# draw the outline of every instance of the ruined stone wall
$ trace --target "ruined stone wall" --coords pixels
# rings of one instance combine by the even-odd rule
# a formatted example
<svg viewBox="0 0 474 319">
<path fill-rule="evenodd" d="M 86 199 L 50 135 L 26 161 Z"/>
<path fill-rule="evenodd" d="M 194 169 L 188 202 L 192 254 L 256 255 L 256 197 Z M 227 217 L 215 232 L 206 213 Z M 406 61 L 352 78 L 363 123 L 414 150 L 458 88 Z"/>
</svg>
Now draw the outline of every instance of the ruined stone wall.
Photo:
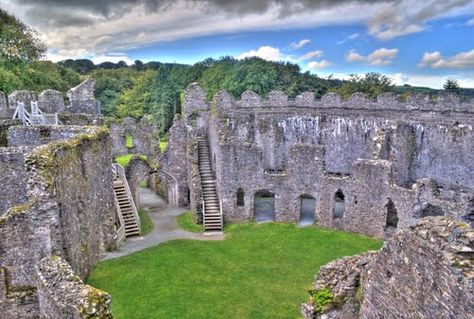
<svg viewBox="0 0 474 319">
<path fill-rule="evenodd" d="M 24 168 L 25 162 L 25 152 L 28 151 L 24 148 L 0 148 L 0 179 L 2 182 L 3 187 L 0 193 L 0 216 L 5 213 L 8 208 L 21 204 L 26 203 L 27 197 L 26 183 L 27 173 Z"/>
<path fill-rule="evenodd" d="M 87 79 L 76 87 L 70 89 L 67 94 L 70 104 L 69 106 L 66 106 L 65 111 L 72 114 L 84 113 L 87 114 L 101 114 L 101 106 L 100 101 L 96 100 L 95 101 L 94 92 L 95 81 L 91 79 Z"/>
<path fill-rule="evenodd" d="M 90 130 L 82 126 L 39 126 L 41 125 L 29 126 L 20 125 L 18 126 L 13 126 L 8 129 L 8 134 L 7 138 L 9 147 L 28 146 L 33 147 L 61 140 L 66 140 L 71 138 L 76 135 L 87 133 Z"/>
<path fill-rule="evenodd" d="M 38 284 L 39 316 L 44 318 L 53 319 L 76 318 L 113 318 L 110 307 L 110 295 L 93 287 L 84 284 L 80 278 L 74 273 L 68 263 L 60 257 L 53 256 L 45 258 L 39 263 L 37 272 Z"/>
<path fill-rule="evenodd" d="M 120 123 L 111 123 L 109 129 L 112 142 L 112 152 L 114 157 L 129 154 L 142 154 L 146 155 L 151 159 L 155 159 L 158 155 L 160 151 L 159 148 L 159 143 L 158 130 L 156 124 L 148 122 L 144 120 L 140 122 L 132 118 L 126 118 Z M 132 136 L 133 147 L 129 148 L 126 147 L 126 136 L 128 135 Z"/>
<path fill-rule="evenodd" d="M 6 295 L 0 296 L 5 301 L 0 304 L 0 313 L 4 313 L 9 317 L 34 318 L 38 317 L 38 300 L 36 274 L 36 267 L 41 259 L 53 255 L 61 256 L 70 264 L 75 273 L 84 278 L 98 261 L 99 255 L 103 250 L 113 248 L 115 239 L 115 212 L 112 183 L 110 148 L 107 132 L 98 128 L 87 128 L 84 134 L 76 135 L 69 139 L 38 146 L 24 154 L 25 162 L 24 170 L 27 194 L 27 202 L 8 209 L 6 213 L 0 216 L 0 268 L 5 275 L 5 280 L 0 280 L 0 291 L 6 291 Z"/>
<path fill-rule="evenodd" d="M 103 120 L 101 113 L 101 106 L 99 101 L 94 98 L 94 88 L 95 82 L 89 78 L 75 87 L 70 89 L 67 93 L 69 104 L 65 104 L 63 93 L 50 89 L 45 90 L 36 96 L 35 92 L 26 90 L 18 90 L 14 91 L 9 95 L 7 100 L 4 93 L 0 91 L 0 119 L 11 119 L 17 107 L 18 102 L 22 102 L 29 113 L 31 102 L 38 101 L 38 106 L 44 113 L 49 114 L 59 113 L 61 122 L 68 125 L 98 125 L 102 124 Z"/>
<path fill-rule="evenodd" d="M 176 118 L 169 132 L 169 142 L 168 147 L 162 159 L 162 171 L 164 172 L 174 180 L 171 182 L 177 185 L 178 201 L 178 206 L 187 206 L 189 203 L 188 194 L 189 190 L 188 185 L 187 151 L 188 147 L 188 129 L 183 119 Z"/>
<path fill-rule="evenodd" d="M 387 241 L 382 249 L 375 253 L 370 253 L 335 261 L 321 268 L 314 282 L 310 302 L 302 305 L 303 318 L 383 318 L 387 319 L 404 318 L 452 318 L 463 319 L 471 318 L 474 307 L 473 279 L 474 269 L 472 262 L 474 242 L 474 232 L 471 227 L 452 218 L 440 217 L 431 217 L 420 220 L 416 227 L 399 231 Z M 323 290 L 329 291 L 332 296 L 328 302 L 318 304 L 316 296 Z"/>
<path fill-rule="evenodd" d="M 310 196 L 316 200 L 315 221 L 321 225 L 382 237 L 387 236 L 389 210 L 397 212 L 398 227 L 407 227 L 423 215 L 444 214 L 467 220 L 474 219 L 471 204 L 474 198 L 474 170 L 473 151 L 474 103 L 462 102 L 454 95 L 441 95 L 435 103 L 423 95 L 413 95 L 402 103 L 395 94 L 382 94 L 376 101 L 368 100 L 359 92 L 344 102 L 337 94 L 328 94 L 320 100 L 314 100 L 314 95 L 305 93 L 295 99 L 289 99 L 281 92 L 272 92 L 266 101 L 249 91 L 243 93 L 239 102 L 224 91 L 217 93 L 211 104 L 207 104 L 203 90 L 193 84 L 187 89 L 188 99 L 187 122 L 189 131 L 196 135 L 208 136 L 213 166 L 217 180 L 217 187 L 223 203 L 224 216 L 227 221 L 246 221 L 254 218 L 254 193 L 264 190 L 275 194 L 275 220 L 297 222 L 300 217 L 301 197 Z M 342 217 L 336 219 L 333 215 L 336 206 L 335 195 L 339 190 L 343 193 L 345 209 Z M 240 187 L 244 192 L 244 206 L 236 206 L 236 193 Z M 208 120 L 204 126 L 193 120 L 192 115 Z"/>
</svg>

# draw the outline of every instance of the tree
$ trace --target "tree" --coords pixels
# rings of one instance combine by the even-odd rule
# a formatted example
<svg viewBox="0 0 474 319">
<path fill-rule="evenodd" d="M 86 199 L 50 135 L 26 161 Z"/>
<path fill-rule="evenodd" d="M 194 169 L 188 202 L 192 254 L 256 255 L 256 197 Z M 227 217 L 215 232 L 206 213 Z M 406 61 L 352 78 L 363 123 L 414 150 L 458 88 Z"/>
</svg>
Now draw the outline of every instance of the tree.
<svg viewBox="0 0 474 319">
<path fill-rule="evenodd" d="M 8 61 L 32 61 L 40 59 L 46 52 L 46 47 L 35 31 L 4 10 L 0 9 L 0 59 Z"/>
<path fill-rule="evenodd" d="M 351 74 L 351 78 L 346 82 L 340 86 L 332 90 L 332 91 L 340 94 L 343 98 L 347 98 L 354 93 L 359 92 L 366 94 L 370 98 L 375 98 L 379 95 L 384 92 L 391 91 L 393 87 L 391 79 L 379 73 L 371 72 L 364 75 L 365 76 L 360 76 L 356 74 Z"/>
<path fill-rule="evenodd" d="M 452 80 L 448 79 L 443 86 L 443 89 L 448 92 L 455 93 L 460 93 L 461 88 L 459 84 L 456 80 Z"/>
</svg>

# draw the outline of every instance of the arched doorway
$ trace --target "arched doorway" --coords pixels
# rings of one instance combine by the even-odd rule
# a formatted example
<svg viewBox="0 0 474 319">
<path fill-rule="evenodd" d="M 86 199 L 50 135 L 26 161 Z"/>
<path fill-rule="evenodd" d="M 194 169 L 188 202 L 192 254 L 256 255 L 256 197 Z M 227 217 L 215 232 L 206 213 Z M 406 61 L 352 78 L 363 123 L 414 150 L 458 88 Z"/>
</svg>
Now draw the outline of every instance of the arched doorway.
<svg viewBox="0 0 474 319">
<path fill-rule="evenodd" d="M 389 197 L 387 204 L 385 205 L 386 211 L 386 216 L 385 235 L 387 237 L 391 237 L 396 230 L 398 226 L 398 220 L 399 222 L 398 213 L 394 204 L 392 200 Z"/>
<path fill-rule="evenodd" d="M 254 218 L 256 222 L 264 222 L 275 221 L 275 195 L 271 192 L 266 190 L 262 190 L 254 193 Z"/>
<path fill-rule="evenodd" d="M 341 189 L 338 189 L 335 194 L 334 196 L 333 203 L 333 219 L 341 219 L 344 217 L 345 209 L 345 196 L 342 191 Z"/>
<path fill-rule="evenodd" d="M 311 225 L 315 222 L 316 218 L 315 217 L 315 213 L 316 199 L 310 195 L 306 194 L 304 194 L 299 197 L 300 205 L 300 213 L 299 224 L 304 226 L 305 225 Z"/>
</svg>

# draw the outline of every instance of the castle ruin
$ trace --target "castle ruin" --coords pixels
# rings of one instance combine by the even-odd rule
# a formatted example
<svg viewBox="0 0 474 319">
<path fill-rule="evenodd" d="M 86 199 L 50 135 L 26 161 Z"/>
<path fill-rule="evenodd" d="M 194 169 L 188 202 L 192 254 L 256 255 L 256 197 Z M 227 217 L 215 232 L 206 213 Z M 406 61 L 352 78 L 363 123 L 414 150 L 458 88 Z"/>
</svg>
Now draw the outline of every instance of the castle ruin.
<svg viewBox="0 0 474 319">
<path fill-rule="evenodd" d="M 171 129 L 168 150 L 162 154 L 157 150 L 156 126 L 130 119 L 110 125 L 109 130 L 97 126 L 103 123 L 99 104 L 93 97 L 93 81 L 89 80 L 70 90 L 67 103 L 59 92 L 46 90 L 37 97 L 30 91 L 15 91 L 7 98 L 0 92 L 0 174 L 4 185 L 0 194 L 0 318 L 111 318 L 109 294 L 82 283 L 105 250 L 113 250 L 118 244 L 120 223 L 114 200 L 113 174 L 111 167 L 113 157 L 129 153 L 145 154 L 160 165 L 153 167 L 139 158 L 132 160 L 126 173 L 133 193 L 140 179 L 149 178 L 157 191 L 173 206 L 190 206 L 196 217 L 213 231 L 222 229 L 222 222 L 273 221 L 320 225 L 387 239 L 383 250 L 333 262 L 322 268 L 313 286 L 310 302 L 301 307 L 305 318 L 383 318 L 403 318 L 411 311 L 423 319 L 437 313 L 458 318 L 468 318 L 472 305 L 473 270 L 472 261 L 473 246 L 472 225 L 474 218 L 474 104 L 451 94 L 440 95 L 435 101 L 426 95 L 414 95 L 401 102 L 395 94 L 385 94 L 372 101 L 357 93 L 345 101 L 335 94 L 327 94 L 317 101 L 312 93 L 304 93 L 293 99 L 276 90 L 265 99 L 250 91 L 244 92 L 239 101 L 223 90 L 208 102 L 205 91 L 197 84 L 190 84 L 185 92 L 183 115 L 177 116 Z M 27 104 L 37 100 L 39 108 L 48 113 L 57 113 L 62 124 L 57 126 L 26 126 L 11 118 L 18 102 Z M 331 289 L 334 298 L 321 312 L 312 299 L 320 289 Z M 126 134 L 134 135 L 133 150 L 125 146 Z M 404 296 L 411 277 L 416 278 L 416 286 Z M 442 308 L 432 308 L 428 298 L 441 302 Z"/>
</svg>

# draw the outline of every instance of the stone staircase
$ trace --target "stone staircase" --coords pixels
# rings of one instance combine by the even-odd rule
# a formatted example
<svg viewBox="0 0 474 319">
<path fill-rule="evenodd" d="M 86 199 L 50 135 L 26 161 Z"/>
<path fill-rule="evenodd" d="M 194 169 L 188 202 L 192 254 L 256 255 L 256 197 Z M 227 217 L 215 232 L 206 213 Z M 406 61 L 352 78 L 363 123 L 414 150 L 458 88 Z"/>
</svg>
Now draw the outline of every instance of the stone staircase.
<svg viewBox="0 0 474 319">
<path fill-rule="evenodd" d="M 222 210 L 216 187 L 216 182 L 212 170 L 212 166 L 208 140 L 204 137 L 200 137 L 198 140 L 198 149 L 199 169 L 200 173 L 203 197 L 203 223 L 205 232 L 222 232 L 223 228 L 223 219 Z"/>
<path fill-rule="evenodd" d="M 137 209 L 134 202 L 132 195 L 130 191 L 129 186 L 124 174 L 123 167 L 117 164 L 113 164 L 114 169 L 113 170 L 115 174 L 113 182 L 114 191 L 116 203 L 117 212 L 118 212 L 120 221 L 123 225 L 119 226 L 124 230 L 125 237 L 139 236 L 141 234 L 140 225 L 140 221 Z"/>
</svg>

